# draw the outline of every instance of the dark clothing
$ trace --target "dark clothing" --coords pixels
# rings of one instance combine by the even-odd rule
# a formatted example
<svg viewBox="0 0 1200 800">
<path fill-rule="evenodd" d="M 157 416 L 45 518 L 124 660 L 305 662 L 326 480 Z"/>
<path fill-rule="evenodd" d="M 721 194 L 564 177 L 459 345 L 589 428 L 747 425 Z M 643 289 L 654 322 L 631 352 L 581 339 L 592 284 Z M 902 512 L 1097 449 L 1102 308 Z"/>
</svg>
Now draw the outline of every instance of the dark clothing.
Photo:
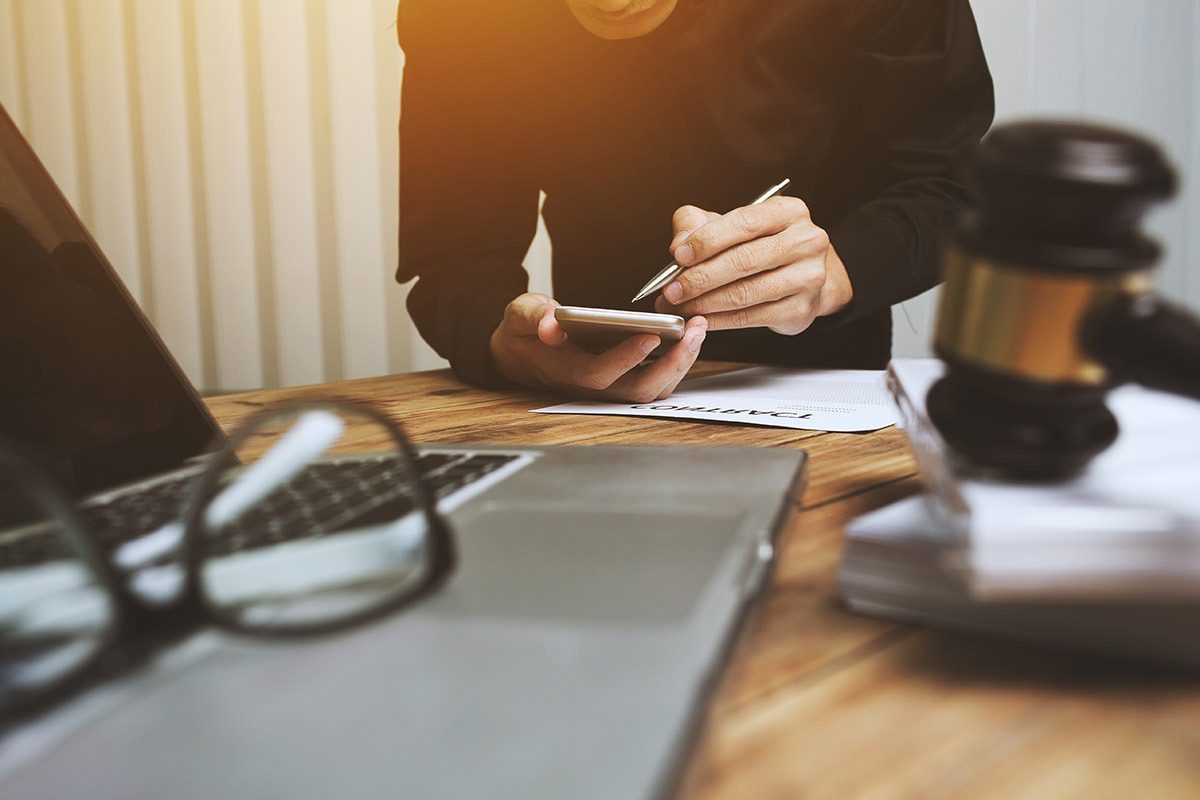
<svg viewBox="0 0 1200 800">
<path fill-rule="evenodd" d="M 553 245 L 554 296 L 561 303 L 626 309 L 635 291 L 668 261 L 674 209 L 688 203 L 721 213 L 744 204 L 783 177 L 793 178 L 788 193 L 804 199 L 846 265 L 855 293 L 850 307 L 792 338 L 761 329 L 710 333 L 703 356 L 799 366 L 881 368 L 891 353 L 891 306 L 936 284 L 941 237 L 963 199 L 963 188 L 950 176 L 955 159 L 978 140 L 993 118 L 992 84 L 968 0 L 682 0 L 664 26 L 643 37 L 612 42 L 587 33 L 561 0 L 401 0 L 398 28 L 406 58 L 400 131 L 400 282 L 419 277 L 407 303 L 421 333 L 468 383 L 494 383 L 487 343 L 508 302 L 527 288 L 521 264 L 536 228 L 539 190 L 546 192 L 543 214 Z"/>
</svg>

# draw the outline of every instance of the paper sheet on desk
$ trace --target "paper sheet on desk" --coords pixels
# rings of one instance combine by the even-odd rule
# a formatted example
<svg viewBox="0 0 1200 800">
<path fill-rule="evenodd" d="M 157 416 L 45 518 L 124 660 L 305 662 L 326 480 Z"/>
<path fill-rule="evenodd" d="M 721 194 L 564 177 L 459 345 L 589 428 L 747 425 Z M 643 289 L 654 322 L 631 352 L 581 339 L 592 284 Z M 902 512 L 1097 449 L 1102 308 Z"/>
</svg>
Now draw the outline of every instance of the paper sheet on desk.
<svg viewBox="0 0 1200 800">
<path fill-rule="evenodd" d="M 725 374 L 685 380 L 669 399 L 642 404 L 629 404 L 602 402 L 573 402 L 535 410 L 535 413 L 638 416 L 716 421 L 806 430 L 857 432 L 876 430 L 898 422 L 898 413 L 884 385 L 884 372 L 857 370 L 801 370 L 772 367 L 753 367 Z"/>
</svg>

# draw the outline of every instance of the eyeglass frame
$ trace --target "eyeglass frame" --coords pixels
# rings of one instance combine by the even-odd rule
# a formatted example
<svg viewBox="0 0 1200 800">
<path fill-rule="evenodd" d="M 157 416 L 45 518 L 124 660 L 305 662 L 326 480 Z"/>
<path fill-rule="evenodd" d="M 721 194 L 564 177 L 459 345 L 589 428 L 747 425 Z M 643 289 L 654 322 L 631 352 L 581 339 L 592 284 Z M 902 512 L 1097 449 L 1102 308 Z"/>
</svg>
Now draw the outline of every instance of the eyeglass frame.
<svg viewBox="0 0 1200 800">
<path fill-rule="evenodd" d="M 149 657 L 206 625 L 255 638 L 285 640 L 324 635 L 357 627 L 392 614 L 439 590 L 459 562 L 453 530 L 439 510 L 419 467 L 418 453 L 397 423 L 367 403 L 331 398 L 311 401 L 286 401 L 258 410 L 240 422 L 230 437 L 220 436 L 206 451 L 200 471 L 194 477 L 180 517 L 184 529 L 177 562 L 185 574 L 177 596 L 165 605 L 151 604 L 130 589 L 112 558 L 104 556 L 61 485 L 15 447 L 0 437 L 0 477 L 54 514 L 62 530 L 54 534 L 65 539 L 104 592 L 112 613 L 104 639 L 94 653 L 53 681 L 26 696 L 19 694 L 3 709 L 5 718 L 0 724 L 0 736 L 10 726 L 74 698 L 89 689 L 142 666 Z M 236 446 L 244 441 L 264 419 L 324 409 L 354 412 L 384 427 L 412 468 L 413 510 L 425 516 L 428 566 L 418 583 L 387 601 L 337 620 L 272 628 L 242 623 L 210 602 L 200 572 L 206 559 L 201 551 L 206 528 L 202 516 L 226 470 L 237 464 Z"/>
</svg>

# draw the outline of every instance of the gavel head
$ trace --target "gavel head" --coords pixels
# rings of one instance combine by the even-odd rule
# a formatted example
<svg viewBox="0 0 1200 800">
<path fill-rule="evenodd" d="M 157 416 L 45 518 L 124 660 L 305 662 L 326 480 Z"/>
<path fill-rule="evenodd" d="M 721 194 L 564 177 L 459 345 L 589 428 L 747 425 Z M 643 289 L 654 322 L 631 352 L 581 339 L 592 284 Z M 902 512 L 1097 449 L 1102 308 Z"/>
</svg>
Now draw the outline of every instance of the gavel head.
<svg viewBox="0 0 1200 800">
<path fill-rule="evenodd" d="M 1104 308 L 1148 293 L 1159 250 L 1139 229 L 1146 210 L 1174 192 L 1175 175 L 1154 143 L 1124 132 L 1090 125 L 1029 121 L 996 127 L 965 164 L 966 181 L 973 198 L 946 253 L 944 278 L 934 349 L 947 364 L 946 376 L 929 391 L 929 415 L 947 443 L 965 462 L 1008 477 L 1029 480 L 1060 479 L 1075 474 L 1116 439 L 1118 425 L 1103 400 L 1114 379 L 1104 361 L 1088 347 L 1087 327 Z"/>
</svg>

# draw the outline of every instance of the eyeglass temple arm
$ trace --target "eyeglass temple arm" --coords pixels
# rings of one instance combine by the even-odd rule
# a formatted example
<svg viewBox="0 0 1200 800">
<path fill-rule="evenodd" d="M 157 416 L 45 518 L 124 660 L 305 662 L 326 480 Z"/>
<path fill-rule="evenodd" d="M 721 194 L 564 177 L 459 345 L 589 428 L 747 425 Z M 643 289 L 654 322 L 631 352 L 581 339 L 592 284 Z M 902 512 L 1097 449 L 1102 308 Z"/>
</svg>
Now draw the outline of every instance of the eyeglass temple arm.
<svg viewBox="0 0 1200 800">
<path fill-rule="evenodd" d="M 236 481 L 222 491 L 207 508 L 204 521 L 208 527 L 219 528 L 231 523 L 325 452 L 344 432 L 345 424 L 336 414 L 323 410 L 313 410 L 305 413 L 271 448 L 264 456 L 240 473 Z M 114 553 L 114 562 L 122 568 L 131 571 L 150 565 L 179 549 L 184 533 L 181 523 L 173 521 L 146 535 L 124 544 Z"/>
</svg>

